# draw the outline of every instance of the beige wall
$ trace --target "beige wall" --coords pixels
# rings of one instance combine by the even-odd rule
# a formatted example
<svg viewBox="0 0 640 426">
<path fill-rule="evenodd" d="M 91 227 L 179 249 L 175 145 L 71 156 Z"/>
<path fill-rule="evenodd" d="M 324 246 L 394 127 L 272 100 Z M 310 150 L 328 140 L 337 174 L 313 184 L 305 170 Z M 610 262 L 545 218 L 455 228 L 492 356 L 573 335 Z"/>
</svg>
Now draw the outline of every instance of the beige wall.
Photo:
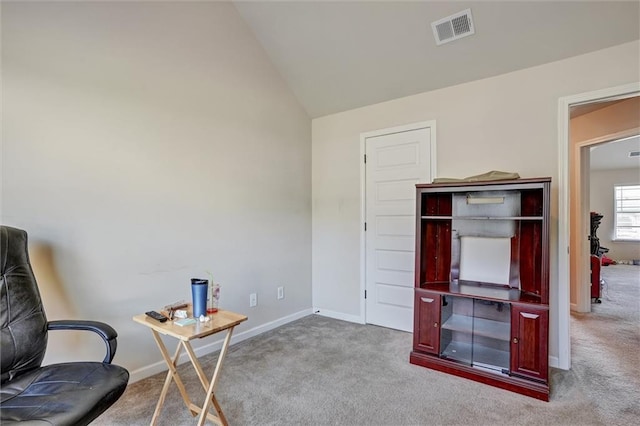
<svg viewBox="0 0 640 426">
<path fill-rule="evenodd" d="M 592 170 L 590 173 L 590 210 L 598 212 L 603 215 L 602 221 L 597 233 L 601 245 L 609 249 L 607 256 L 615 260 L 627 260 L 640 259 L 640 242 L 619 242 L 612 241 L 614 233 L 614 216 L 615 212 L 614 197 L 614 185 L 623 184 L 640 184 L 640 170 L 635 168 L 631 169 L 609 170 Z"/>
<path fill-rule="evenodd" d="M 361 220 L 360 213 L 360 133 L 420 121 L 435 120 L 437 124 L 437 177 L 462 177 L 493 170 L 516 171 L 523 177 L 552 176 L 551 324 L 550 351 L 552 358 L 558 356 L 558 314 L 557 297 L 560 286 L 567 286 L 557 280 L 558 160 L 558 101 L 561 97 L 638 81 L 640 73 L 639 42 L 633 42 L 592 53 L 499 76 L 374 105 L 316 119 L 312 123 L 313 196 L 313 308 L 356 318 L 360 317 L 360 265 L 359 261 Z"/>
<path fill-rule="evenodd" d="M 149 331 L 131 322 L 131 316 L 182 299 L 190 299 L 189 278 L 211 271 L 222 286 L 221 306 L 250 316 L 234 335 L 241 337 L 311 312 L 311 218 L 310 153 L 311 122 L 232 5 L 218 2 L 18 2 L 2 4 L 3 142 L 1 223 L 28 229 L 35 265 L 49 319 L 74 317 L 108 321 L 120 333 L 116 362 L 130 369 L 136 378 L 165 368 Z M 51 334 L 47 362 L 104 352 L 97 340 L 71 338 L 75 345 L 64 349 L 60 332 Z M 250 292 L 258 292 L 258 307 L 248 308 Z M 285 300 L 276 300 L 276 287 L 285 286 Z M 195 342 L 200 349 L 207 341 Z"/>
</svg>

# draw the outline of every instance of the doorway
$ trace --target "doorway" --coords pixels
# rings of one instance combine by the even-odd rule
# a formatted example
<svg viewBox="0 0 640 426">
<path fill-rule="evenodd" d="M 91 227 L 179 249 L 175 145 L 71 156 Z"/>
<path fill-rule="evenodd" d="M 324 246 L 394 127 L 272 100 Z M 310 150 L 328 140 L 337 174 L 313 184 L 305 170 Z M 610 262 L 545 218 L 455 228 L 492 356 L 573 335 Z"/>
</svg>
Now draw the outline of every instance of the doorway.
<svg viewBox="0 0 640 426">
<path fill-rule="evenodd" d="M 559 194 L 558 245 L 559 251 L 558 260 L 558 318 L 559 324 L 558 347 L 558 360 L 552 364 L 563 369 L 569 369 L 571 365 L 570 358 L 570 312 L 572 296 L 571 289 L 575 289 L 574 300 L 582 306 L 590 306 L 590 294 L 588 286 L 588 273 L 589 269 L 588 258 L 588 216 L 589 212 L 588 197 L 588 188 L 589 146 L 623 136 L 627 130 L 600 136 L 600 141 L 596 136 L 592 139 L 584 138 L 578 143 L 571 139 L 570 130 L 570 112 L 573 107 L 636 97 L 640 95 L 640 83 L 622 86 L 560 98 L 558 126 L 559 132 Z M 576 285 L 579 281 L 585 285 Z"/>
<path fill-rule="evenodd" d="M 632 97 L 609 99 L 570 107 L 570 143 L 573 162 L 570 166 L 570 191 L 576 196 L 572 196 L 569 215 L 572 225 L 570 229 L 571 234 L 570 245 L 574 249 L 570 256 L 571 277 L 570 282 L 570 305 L 572 311 L 585 313 L 591 311 L 590 264 L 590 214 L 591 210 L 590 191 L 591 172 L 590 167 L 591 152 L 593 148 L 624 138 L 637 135 L 640 124 L 640 96 L 630 96 Z M 608 151 L 600 149 L 594 159 L 604 160 L 601 156 Z M 622 157 L 614 163 L 610 159 L 607 164 L 625 164 Z"/>
<path fill-rule="evenodd" d="M 413 304 L 415 237 L 415 183 L 432 182 L 435 172 L 435 123 L 429 122 L 371 132 L 361 135 L 361 147 L 364 153 L 363 176 L 363 264 L 362 284 L 364 322 L 404 331 L 413 331 Z"/>
</svg>

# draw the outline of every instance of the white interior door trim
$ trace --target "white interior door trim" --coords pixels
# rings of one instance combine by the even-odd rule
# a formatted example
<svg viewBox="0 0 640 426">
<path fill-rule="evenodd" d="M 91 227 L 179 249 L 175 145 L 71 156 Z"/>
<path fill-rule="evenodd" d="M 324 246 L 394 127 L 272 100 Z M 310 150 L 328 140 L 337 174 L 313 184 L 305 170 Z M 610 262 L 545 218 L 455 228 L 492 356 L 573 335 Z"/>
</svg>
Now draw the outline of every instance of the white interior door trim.
<svg viewBox="0 0 640 426">
<path fill-rule="evenodd" d="M 569 202 L 570 198 L 569 177 L 569 159 L 571 154 L 569 140 L 569 112 L 571 106 L 617 97 L 623 98 L 632 96 L 640 91 L 640 81 L 630 84 L 583 93 L 559 98 L 558 105 L 558 143 L 559 151 L 558 156 L 559 162 L 558 185 L 559 196 L 558 217 L 558 275 L 557 279 L 558 289 L 558 359 L 549 362 L 551 366 L 567 370 L 571 368 L 570 353 L 570 286 L 569 249 L 570 233 Z"/>
<path fill-rule="evenodd" d="M 434 120 L 420 122 L 387 128 L 366 132 L 360 134 L 360 225 L 360 308 L 359 323 L 366 324 L 366 302 L 364 296 L 366 288 L 366 243 L 364 227 L 366 216 L 366 181 L 364 157 L 366 152 L 366 139 L 373 137 L 421 129 L 429 129 L 430 135 L 430 167 L 431 175 L 429 178 L 430 183 L 437 176 L 436 169 L 436 121 Z"/>
</svg>

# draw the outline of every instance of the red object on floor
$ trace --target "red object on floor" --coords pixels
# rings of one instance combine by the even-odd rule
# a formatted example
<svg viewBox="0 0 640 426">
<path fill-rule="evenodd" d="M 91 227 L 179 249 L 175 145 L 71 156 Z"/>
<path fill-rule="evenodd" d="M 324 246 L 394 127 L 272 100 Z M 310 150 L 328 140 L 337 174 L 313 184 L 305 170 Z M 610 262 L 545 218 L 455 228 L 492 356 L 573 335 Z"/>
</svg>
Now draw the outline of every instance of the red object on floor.
<svg viewBox="0 0 640 426">
<path fill-rule="evenodd" d="M 602 255 L 602 257 L 601 262 L 602 266 L 615 265 L 616 263 L 617 262 L 610 258 L 605 255 Z"/>
<path fill-rule="evenodd" d="M 600 277 L 601 261 L 599 257 L 595 255 L 591 255 L 591 298 L 597 302 L 599 302 L 600 296 Z M 604 261 L 604 255 L 603 258 Z"/>
</svg>

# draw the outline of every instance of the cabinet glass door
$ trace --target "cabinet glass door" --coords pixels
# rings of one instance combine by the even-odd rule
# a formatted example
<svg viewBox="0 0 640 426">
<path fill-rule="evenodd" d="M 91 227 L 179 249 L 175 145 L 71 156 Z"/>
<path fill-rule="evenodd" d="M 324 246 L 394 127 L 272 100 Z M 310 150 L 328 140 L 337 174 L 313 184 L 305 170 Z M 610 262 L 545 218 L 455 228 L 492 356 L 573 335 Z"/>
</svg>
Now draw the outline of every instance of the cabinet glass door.
<svg viewBox="0 0 640 426">
<path fill-rule="evenodd" d="M 473 299 L 461 297 L 449 296 L 443 296 L 441 311 L 442 316 L 441 323 L 441 342 L 440 346 L 441 350 L 440 356 L 446 359 L 459 362 L 470 366 L 472 365 L 473 325 Z"/>
<path fill-rule="evenodd" d="M 479 299 L 473 299 L 474 311 L 473 344 L 472 365 L 477 368 L 497 373 L 508 374 L 510 365 L 510 304 L 503 302 Z"/>
<path fill-rule="evenodd" d="M 453 296 L 442 296 L 440 355 L 443 358 L 494 373 L 508 374 L 510 365 L 510 303 Z"/>
</svg>

